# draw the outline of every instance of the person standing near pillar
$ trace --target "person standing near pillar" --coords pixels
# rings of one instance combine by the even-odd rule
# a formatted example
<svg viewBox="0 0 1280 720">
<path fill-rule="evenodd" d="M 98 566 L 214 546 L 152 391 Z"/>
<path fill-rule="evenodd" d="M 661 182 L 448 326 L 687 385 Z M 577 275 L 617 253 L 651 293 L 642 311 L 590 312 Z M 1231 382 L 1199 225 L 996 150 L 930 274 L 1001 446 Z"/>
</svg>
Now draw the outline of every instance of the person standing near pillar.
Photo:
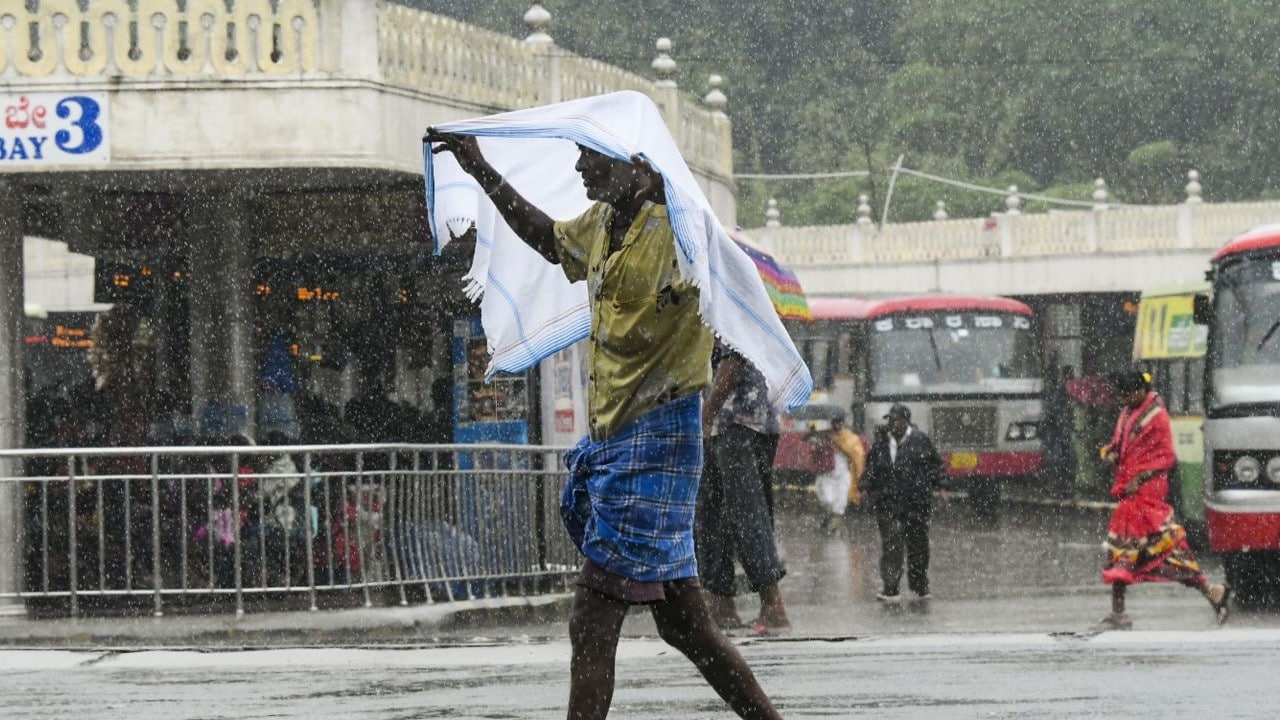
<svg viewBox="0 0 1280 720">
<path fill-rule="evenodd" d="M 150 326 L 138 308 L 124 304 L 118 304 L 98 315 L 91 332 L 93 343 L 88 354 L 96 388 L 89 401 L 85 445 L 101 447 L 143 447 L 151 444 L 150 429 L 154 416 L 154 363 Z M 101 512 L 92 517 L 93 522 L 101 523 L 101 565 L 107 574 L 103 581 L 110 589 L 130 589 L 131 585 L 150 587 L 152 582 L 151 503 L 156 502 L 147 480 L 106 479 L 101 482 Z M 97 475 L 107 477 L 145 477 L 149 471 L 145 455 L 96 457 L 90 471 Z M 81 538 L 80 546 L 94 548 L 94 541 Z M 79 507 L 92 507 L 90 500 Z M 91 525 L 91 535 L 98 530 Z"/>
<path fill-rule="evenodd" d="M 777 414 L 768 402 L 764 377 L 742 357 L 719 343 L 713 356 L 714 378 L 703 412 L 703 431 L 709 453 L 698 495 L 698 514 L 695 535 L 700 576 L 713 617 L 722 629 L 742 627 L 735 605 L 735 560 L 742 566 L 752 591 L 760 594 L 759 616 L 748 624 L 753 635 L 768 635 L 788 631 L 791 627 L 778 584 L 786 573 L 777 551 L 768 499 L 765 494 L 779 437 Z"/>
</svg>

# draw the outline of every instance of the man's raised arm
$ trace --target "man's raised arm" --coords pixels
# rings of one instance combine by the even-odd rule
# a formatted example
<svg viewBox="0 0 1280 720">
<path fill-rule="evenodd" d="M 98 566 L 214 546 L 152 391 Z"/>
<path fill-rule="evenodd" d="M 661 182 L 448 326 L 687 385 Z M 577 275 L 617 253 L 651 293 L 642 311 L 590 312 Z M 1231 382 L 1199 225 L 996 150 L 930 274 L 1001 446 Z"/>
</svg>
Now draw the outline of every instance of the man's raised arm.
<svg viewBox="0 0 1280 720">
<path fill-rule="evenodd" d="M 422 141 L 437 144 L 432 149 L 432 154 L 447 150 L 453 153 L 460 167 L 475 179 L 494 203 L 500 213 L 511 228 L 528 245 L 553 264 L 559 264 L 554 235 L 554 221 L 540 209 L 521 196 L 484 157 L 475 137 L 441 132 L 430 127 Z"/>
</svg>

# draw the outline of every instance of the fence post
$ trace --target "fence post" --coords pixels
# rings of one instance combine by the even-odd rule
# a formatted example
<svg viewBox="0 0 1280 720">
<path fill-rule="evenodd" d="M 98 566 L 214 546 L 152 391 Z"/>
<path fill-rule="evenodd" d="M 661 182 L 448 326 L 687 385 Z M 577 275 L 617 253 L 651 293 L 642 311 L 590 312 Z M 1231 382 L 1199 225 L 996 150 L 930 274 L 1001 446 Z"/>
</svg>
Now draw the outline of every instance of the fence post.
<svg viewBox="0 0 1280 720">
<path fill-rule="evenodd" d="M 23 326 L 24 320 L 23 206 L 21 189 L 16 180 L 0 179 L 0 257 L 5 258 L 0 264 L 0 449 L 16 449 L 22 447 L 24 438 Z M 0 459 L 0 595 L 22 591 L 23 544 L 22 539 L 23 518 L 19 478 L 22 474 L 21 458 Z M 0 614 L 24 614 L 26 608 L 20 599 L 0 598 Z"/>
<path fill-rule="evenodd" d="M 163 616 L 162 601 L 163 584 L 162 579 L 161 536 L 160 515 L 159 510 L 161 502 L 160 495 L 159 470 L 159 453 L 152 453 L 150 458 L 151 490 L 150 504 L 151 508 L 152 538 L 152 583 L 154 595 L 154 608 L 153 613 L 155 617 Z"/>
<path fill-rule="evenodd" d="M 316 596 L 316 587 L 314 561 L 314 541 L 319 528 L 313 529 L 311 525 L 311 505 L 313 501 L 311 489 L 312 463 L 311 453 L 307 452 L 304 456 L 303 481 L 303 491 L 304 523 L 306 572 L 310 610 L 317 611 Z"/>
<path fill-rule="evenodd" d="M 235 615 L 237 619 L 243 618 L 245 612 L 244 607 L 243 576 L 242 572 L 244 536 L 240 524 L 239 516 L 240 500 L 239 484 L 240 480 L 240 453 L 232 453 L 230 473 L 231 505 L 230 510 L 231 515 L 229 521 L 234 540 L 233 560 L 234 564 L 234 586 L 236 602 Z"/>
</svg>

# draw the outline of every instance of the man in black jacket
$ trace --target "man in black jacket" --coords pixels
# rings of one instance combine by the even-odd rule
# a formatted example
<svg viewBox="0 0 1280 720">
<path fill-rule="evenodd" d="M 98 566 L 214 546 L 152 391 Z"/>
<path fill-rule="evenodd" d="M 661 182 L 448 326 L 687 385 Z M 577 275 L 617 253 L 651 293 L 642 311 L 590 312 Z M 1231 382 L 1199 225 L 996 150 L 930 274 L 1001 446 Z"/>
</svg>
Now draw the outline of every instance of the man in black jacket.
<svg viewBox="0 0 1280 720">
<path fill-rule="evenodd" d="M 904 552 L 906 557 L 908 586 L 921 600 L 930 597 L 928 578 L 929 552 L 928 528 L 933 490 L 946 487 L 942 460 L 931 439 L 910 422 L 910 408 L 895 403 L 885 417 L 889 425 L 877 428 L 875 439 L 869 452 L 862 484 L 876 515 L 882 546 L 880 569 L 883 586 L 876 598 L 887 603 L 900 600 L 899 585 L 903 570 Z"/>
</svg>

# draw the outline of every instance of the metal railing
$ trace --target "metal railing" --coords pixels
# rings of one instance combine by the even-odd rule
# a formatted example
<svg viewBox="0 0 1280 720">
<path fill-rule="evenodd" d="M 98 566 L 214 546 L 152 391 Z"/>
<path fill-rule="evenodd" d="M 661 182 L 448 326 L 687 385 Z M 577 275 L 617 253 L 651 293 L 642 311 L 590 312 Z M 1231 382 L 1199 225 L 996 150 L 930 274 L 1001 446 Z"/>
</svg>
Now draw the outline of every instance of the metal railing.
<svg viewBox="0 0 1280 720">
<path fill-rule="evenodd" d="M 92 608 L 116 608 L 143 600 L 157 616 L 170 607 L 209 604 L 242 615 L 247 607 L 303 606 L 313 610 L 332 598 L 365 605 L 424 603 L 565 591 L 579 563 L 578 553 L 560 526 L 558 505 L 563 480 L 562 449 L 519 445 L 378 445 L 328 446 L 227 446 L 0 450 L 0 457 L 21 464 L 23 477 L 0 477 L 0 483 L 19 483 L 22 522 L 18 545 L 22 589 L 0 595 L 78 615 Z"/>
</svg>

